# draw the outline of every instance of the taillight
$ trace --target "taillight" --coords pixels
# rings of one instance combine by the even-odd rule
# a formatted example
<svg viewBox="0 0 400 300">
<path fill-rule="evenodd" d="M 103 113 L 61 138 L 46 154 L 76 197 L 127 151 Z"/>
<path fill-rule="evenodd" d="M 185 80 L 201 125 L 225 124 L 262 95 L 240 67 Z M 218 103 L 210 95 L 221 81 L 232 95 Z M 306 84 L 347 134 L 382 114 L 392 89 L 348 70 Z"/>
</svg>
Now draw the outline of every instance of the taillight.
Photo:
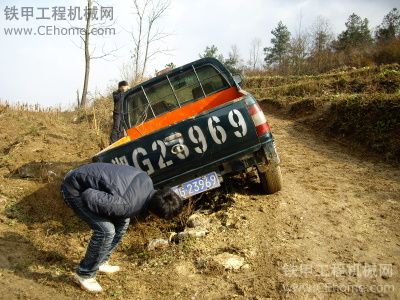
<svg viewBox="0 0 400 300">
<path fill-rule="evenodd" d="M 265 117 L 265 116 L 258 103 L 253 103 L 248 106 L 248 110 L 251 116 L 255 126 L 256 127 L 257 135 L 260 136 L 267 134 L 271 131 L 271 129 Z"/>
</svg>

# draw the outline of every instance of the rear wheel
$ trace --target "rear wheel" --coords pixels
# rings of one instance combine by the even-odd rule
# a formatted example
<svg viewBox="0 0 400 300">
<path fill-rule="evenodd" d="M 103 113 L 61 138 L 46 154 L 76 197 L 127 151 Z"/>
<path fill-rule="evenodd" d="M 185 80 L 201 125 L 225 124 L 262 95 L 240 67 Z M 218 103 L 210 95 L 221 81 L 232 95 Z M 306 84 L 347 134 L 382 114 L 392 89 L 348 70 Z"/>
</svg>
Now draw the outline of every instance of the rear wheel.
<svg viewBox="0 0 400 300">
<path fill-rule="evenodd" d="M 280 166 L 276 166 L 274 167 L 268 167 L 262 170 L 261 171 L 259 167 L 258 169 L 258 173 L 260 181 L 263 191 L 267 194 L 272 194 L 277 192 L 281 190 L 282 188 L 282 176 Z"/>
</svg>

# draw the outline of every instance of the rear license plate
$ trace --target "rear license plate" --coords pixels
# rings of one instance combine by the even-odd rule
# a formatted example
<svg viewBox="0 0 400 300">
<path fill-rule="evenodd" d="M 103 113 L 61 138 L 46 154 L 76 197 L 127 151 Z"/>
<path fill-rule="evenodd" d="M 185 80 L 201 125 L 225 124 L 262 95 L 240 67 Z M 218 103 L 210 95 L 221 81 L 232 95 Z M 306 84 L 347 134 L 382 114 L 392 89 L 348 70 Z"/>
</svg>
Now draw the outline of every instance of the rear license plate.
<svg viewBox="0 0 400 300">
<path fill-rule="evenodd" d="M 177 186 L 170 188 L 183 199 L 185 199 L 197 194 L 219 187 L 220 187 L 220 182 L 218 176 L 215 171 L 194 179 Z"/>
</svg>

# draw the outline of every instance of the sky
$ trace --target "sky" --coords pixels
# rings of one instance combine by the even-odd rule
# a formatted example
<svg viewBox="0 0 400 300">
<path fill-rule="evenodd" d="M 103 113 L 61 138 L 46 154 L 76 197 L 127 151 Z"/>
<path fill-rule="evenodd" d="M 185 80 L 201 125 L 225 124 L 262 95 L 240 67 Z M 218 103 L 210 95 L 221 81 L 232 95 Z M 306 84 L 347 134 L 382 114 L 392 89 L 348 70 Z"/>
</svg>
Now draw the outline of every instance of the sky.
<svg viewBox="0 0 400 300">
<path fill-rule="evenodd" d="M 346 19 L 354 12 L 363 18 L 368 17 L 371 30 L 381 23 L 383 18 L 392 8 L 400 6 L 396 0 L 339 0 L 333 1 L 311 0 L 171 0 L 171 5 L 157 25 L 160 30 L 169 34 L 158 47 L 168 49 L 169 53 L 156 56 L 148 63 L 147 76 L 153 76 L 155 71 L 163 69 L 167 63 L 173 62 L 177 66 L 196 60 L 206 47 L 213 44 L 217 46 L 220 53 L 227 55 L 232 45 L 236 45 L 243 60 L 248 60 L 250 44 L 254 38 L 261 39 L 263 47 L 270 46 L 271 32 L 280 20 L 294 33 L 300 29 L 307 30 L 318 16 L 328 19 L 335 35 L 344 30 Z M 81 48 L 81 38 L 77 35 L 55 35 L 46 33 L 47 26 L 54 32 L 55 28 L 84 27 L 84 20 L 54 20 L 51 16 L 52 7 L 79 7 L 83 11 L 87 1 L 81 0 L 64 1 L 60 0 L 2 0 L 0 6 L 0 102 L 39 104 L 45 107 L 56 106 L 71 108 L 76 102 L 76 93 L 82 91 L 84 71 L 84 53 Z M 134 43 L 129 32 L 137 29 L 132 0 L 98 0 L 96 6 L 112 7 L 112 21 L 109 14 L 105 24 L 115 29 L 115 34 L 104 36 L 92 36 L 92 47 L 95 56 L 100 56 L 104 53 L 113 52 L 112 56 L 92 60 L 89 87 L 90 96 L 107 95 L 123 77 L 122 66 L 129 62 Z M 30 28 L 38 34 L 9 35 L 5 31 L 15 28 Z M 8 20 L 6 14 L 14 7 L 17 11 L 16 15 L 19 19 Z M 29 16 L 30 6 L 33 16 Z M 22 8 L 26 12 L 22 18 Z M 44 17 L 49 19 L 35 19 Z"/>
</svg>

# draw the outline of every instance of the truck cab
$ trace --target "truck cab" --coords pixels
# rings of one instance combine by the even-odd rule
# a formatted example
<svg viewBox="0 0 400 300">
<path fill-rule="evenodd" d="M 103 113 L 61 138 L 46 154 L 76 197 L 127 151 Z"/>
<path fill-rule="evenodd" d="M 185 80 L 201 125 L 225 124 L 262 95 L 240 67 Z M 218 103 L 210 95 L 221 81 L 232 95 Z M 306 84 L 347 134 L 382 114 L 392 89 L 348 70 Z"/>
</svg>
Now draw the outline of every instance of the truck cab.
<svg viewBox="0 0 400 300">
<path fill-rule="evenodd" d="M 249 93 L 241 89 L 239 83 L 219 61 L 213 58 L 203 58 L 167 72 L 131 88 L 121 97 L 122 105 L 123 126 L 127 135 L 95 155 L 93 160 L 97 161 L 131 165 L 147 172 L 156 187 L 169 187 L 184 199 L 199 193 L 218 187 L 224 177 L 234 173 L 257 171 L 264 193 L 275 193 L 282 188 L 282 179 L 279 165 L 280 161 L 269 124 L 255 98 Z"/>
</svg>

